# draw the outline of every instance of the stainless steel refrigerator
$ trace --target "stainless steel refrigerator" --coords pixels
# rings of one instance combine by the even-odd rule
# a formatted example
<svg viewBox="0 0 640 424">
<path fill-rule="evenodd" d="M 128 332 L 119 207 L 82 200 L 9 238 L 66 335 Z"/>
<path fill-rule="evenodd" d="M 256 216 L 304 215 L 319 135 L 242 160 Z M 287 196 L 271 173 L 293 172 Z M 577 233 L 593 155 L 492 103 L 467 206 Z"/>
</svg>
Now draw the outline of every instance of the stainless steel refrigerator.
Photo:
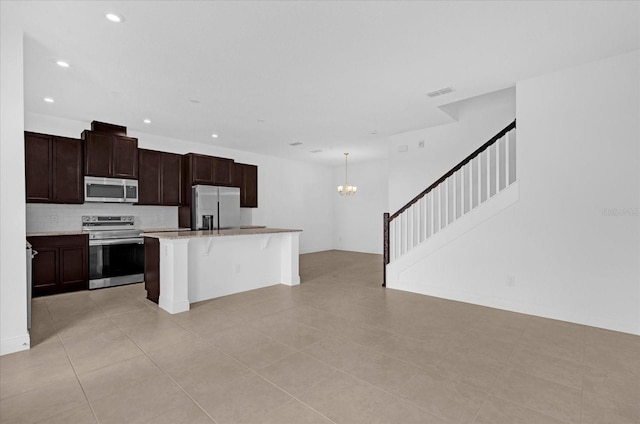
<svg viewBox="0 0 640 424">
<path fill-rule="evenodd" d="M 210 229 L 219 229 L 240 228 L 240 189 L 235 187 L 208 186 L 204 185 L 197 185 L 192 187 L 192 199 L 193 203 L 191 225 L 193 230 Z"/>
</svg>

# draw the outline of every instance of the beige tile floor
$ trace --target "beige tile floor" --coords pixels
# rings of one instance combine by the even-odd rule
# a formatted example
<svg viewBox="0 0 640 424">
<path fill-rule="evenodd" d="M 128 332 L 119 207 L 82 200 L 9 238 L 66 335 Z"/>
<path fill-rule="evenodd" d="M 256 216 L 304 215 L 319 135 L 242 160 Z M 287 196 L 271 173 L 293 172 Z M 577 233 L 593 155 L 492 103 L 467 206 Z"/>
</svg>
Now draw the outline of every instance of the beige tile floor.
<svg viewBox="0 0 640 424">
<path fill-rule="evenodd" d="M 640 337 L 562 322 L 381 288 L 381 256 L 331 251 L 300 256 L 302 284 L 298 287 L 276 286 L 196 304 L 188 312 L 171 316 L 146 300 L 142 284 L 35 299 L 33 303 L 32 350 L 0 357 L 0 422 L 5 423 L 353 423 L 531 423 L 640 423 Z"/>
</svg>

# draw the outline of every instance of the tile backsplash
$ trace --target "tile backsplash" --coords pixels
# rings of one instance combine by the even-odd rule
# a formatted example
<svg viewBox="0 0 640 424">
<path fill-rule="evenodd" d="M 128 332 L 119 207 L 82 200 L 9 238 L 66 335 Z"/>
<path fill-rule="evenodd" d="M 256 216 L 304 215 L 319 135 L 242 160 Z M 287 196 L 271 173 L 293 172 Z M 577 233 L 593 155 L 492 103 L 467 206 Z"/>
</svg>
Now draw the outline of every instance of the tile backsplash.
<svg viewBox="0 0 640 424">
<path fill-rule="evenodd" d="M 162 206 L 141 206 L 126 204 L 102 203 L 87 203 L 75 205 L 53 204 L 26 204 L 26 227 L 27 233 L 36 232 L 61 231 L 75 231 L 81 229 L 81 216 L 86 215 L 132 215 L 136 217 L 136 224 L 141 229 L 168 228 L 178 228 L 178 207 Z"/>
</svg>

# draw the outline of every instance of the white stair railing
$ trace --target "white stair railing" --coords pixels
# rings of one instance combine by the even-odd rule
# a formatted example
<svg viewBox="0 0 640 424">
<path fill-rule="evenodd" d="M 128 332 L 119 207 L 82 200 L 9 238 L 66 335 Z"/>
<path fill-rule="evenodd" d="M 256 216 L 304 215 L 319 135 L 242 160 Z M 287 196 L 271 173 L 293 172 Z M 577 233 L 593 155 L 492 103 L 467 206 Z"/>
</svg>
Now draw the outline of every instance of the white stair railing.
<svg viewBox="0 0 640 424">
<path fill-rule="evenodd" d="M 515 182 L 517 178 L 516 169 L 516 125 L 514 121 L 490 140 L 484 144 L 425 190 L 392 215 L 384 213 L 384 266 L 394 261 L 476 208 Z"/>
</svg>

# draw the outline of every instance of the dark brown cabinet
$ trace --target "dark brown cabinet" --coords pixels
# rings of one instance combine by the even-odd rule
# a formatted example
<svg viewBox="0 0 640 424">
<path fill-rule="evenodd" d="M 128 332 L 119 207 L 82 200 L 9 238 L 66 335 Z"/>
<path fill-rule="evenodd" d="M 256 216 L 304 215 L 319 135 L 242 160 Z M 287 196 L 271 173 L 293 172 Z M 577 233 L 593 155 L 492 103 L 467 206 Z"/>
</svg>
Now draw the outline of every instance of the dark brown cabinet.
<svg viewBox="0 0 640 424">
<path fill-rule="evenodd" d="M 182 157 L 182 193 L 181 206 L 178 211 L 178 223 L 180 227 L 191 228 L 191 207 L 192 185 L 231 185 L 233 177 L 232 173 L 233 171 L 232 166 L 229 166 L 229 170 L 228 183 L 217 182 L 216 173 L 222 174 L 222 170 L 216 170 L 218 159 L 225 165 L 227 160 L 233 165 L 233 161 L 229 159 L 217 158 L 206 155 L 192 153 L 188 153 Z"/>
<path fill-rule="evenodd" d="M 205 184 L 214 185 L 214 161 L 213 157 L 196 154 L 189 154 L 187 157 L 188 164 L 190 171 L 190 185 Z"/>
<path fill-rule="evenodd" d="M 139 200 L 137 204 L 152 205 L 177 206 L 181 204 L 181 155 L 144 149 L 138 149 L 139 195 Z"/>
<path fill-rule="evenodd" d="M 257 166 L 248 164 L 234 163 L 234 186 L 240 187 L 240 207 L 258 207 L 258 179 Z"/>
<path fill-rule="evenodd" d="M 185 155 L 186 175 L 189 186 L 201 184 L 206 185 L 217 185 L 228 186 L 232 185 L 233 173 L 233 167 L 234 163 L 232 159 L 214 157 L 200 154 L 189 153 Z"/>
<path fill-rule="evenodd" d="M 159 300 L 160 288 L 159 239 L 156 238 L 144 237 L 144 261 L 145 265 L 144 272 L 145 288 L 147 292 L 147 298 L 157 304 Z"/>
<path fill-rule="evenodd" d="M 32 278 L 33 297 L 88 289 L 88 235 L 69 235 L 67 236 L 54 236 L 28 237 L 27 239 L 38 253 L 33 259 Z"/>
<path fill-rule="evenodd" d="M 84 199 L 83 190 L 83 140 L 29 132 L 25 132 L 25 177 L 26 199 L 27 203 L 83 203 Z"/>
<path fill-rule="evenodd" d="M 95 132 L 86 130 L 82 132 L 82 137 L 85 142 L 85 175 L 101 177 L 125 178 L 138 179 L 138 139 L 119 135 Z"/>
</svg>

